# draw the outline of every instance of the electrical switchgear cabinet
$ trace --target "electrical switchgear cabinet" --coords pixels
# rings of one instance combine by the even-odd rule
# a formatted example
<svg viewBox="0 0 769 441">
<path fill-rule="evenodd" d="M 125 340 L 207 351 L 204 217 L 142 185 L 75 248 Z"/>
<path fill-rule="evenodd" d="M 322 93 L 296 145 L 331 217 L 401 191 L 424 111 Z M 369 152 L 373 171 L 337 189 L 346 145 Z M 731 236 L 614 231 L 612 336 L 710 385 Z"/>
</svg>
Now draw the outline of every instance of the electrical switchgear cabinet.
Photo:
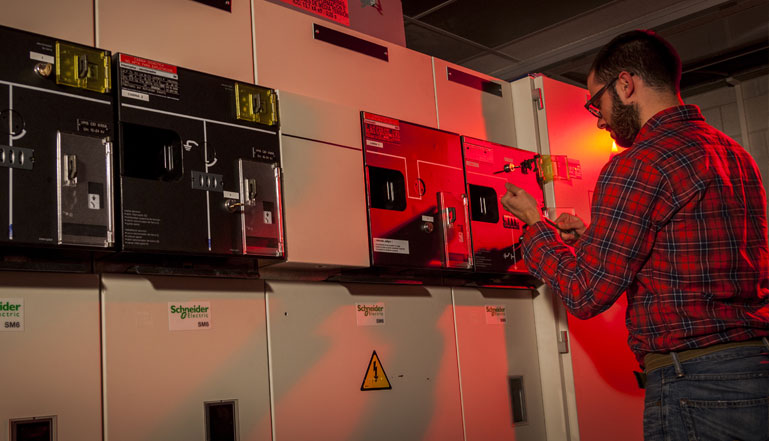
<svg viewBox="0 0 769 441">
<path fill-rule="evenodd" d="M 125 54 L 116 54 L 114 59 L 118 100 L 120 160 L 120 231 L 123 251 L 216 256 L 248 255 L 270 257 L 283 257 L 283 237 L 277 103 L 277 96 L 272 90 Z"/>
<path fill-rule="evenodd" d="M 502 207 L 500 200 L 506 191 L 504 183 L 509 182 L 525 190 L 537 200 L 539 206 L 543 208 L 543 198 L 541 186 L 537 177 L 536 160 L 534 153 L 498 144 L 463 136 L 462 141 L 466 173 L 467 191 L 470 203 L 475 271 L 481 273 L 515 273 L 526 274 L 527 270 L 522 259 L 521 245 L 519 240 L 522 233 L 522 223 Z"/>
<path fill-rule="evenodd" d="M 0 26 L 0 154 L 0 243 L 9 246 L 78 247 L 82 249 L 107 249 L 113 246 L 112 146 L 113 137 L 113 99 L 111 93 L 110 52 Z"/>
<path fill-rule="evenodd" d="M 361 112 L 369 215 L 371 255 L 373 266 L 397 267 L 415 269 L 454 269 L 467 270 L 472 267 L 467 196 L 464 192 L 464 175 L 460 139 L 458 135 L 369 113 Z"/>
</svg>

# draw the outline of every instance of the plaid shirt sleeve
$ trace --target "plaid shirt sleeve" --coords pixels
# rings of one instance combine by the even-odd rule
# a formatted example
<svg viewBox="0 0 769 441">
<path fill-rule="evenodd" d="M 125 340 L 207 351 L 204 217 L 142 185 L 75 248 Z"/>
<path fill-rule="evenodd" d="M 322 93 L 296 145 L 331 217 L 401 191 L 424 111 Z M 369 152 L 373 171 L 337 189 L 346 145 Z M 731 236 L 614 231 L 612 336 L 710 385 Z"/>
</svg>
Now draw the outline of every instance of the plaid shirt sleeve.
<svg viewBox="0 0 769 441">
<path fill-rule="evenodd" d="M 583 319 L 592 317 L 609 308 L 629 286 L 650 255 L 659 225 L 671 216 L 675 209 L 672 203 L 670 184 L 659 171 L 644 162 L 619 155 L 605 166 L 597 182 L 592 211 L 592 223 L 576 244 L 573 251 L 558 238 L 556 232 L 543 222 L 539 222 L 527 229 L 523 236 L 524 258 L 531 274 L 543 280 L 560 296 L 568 310 L 577 317 Z"/>
</svg>

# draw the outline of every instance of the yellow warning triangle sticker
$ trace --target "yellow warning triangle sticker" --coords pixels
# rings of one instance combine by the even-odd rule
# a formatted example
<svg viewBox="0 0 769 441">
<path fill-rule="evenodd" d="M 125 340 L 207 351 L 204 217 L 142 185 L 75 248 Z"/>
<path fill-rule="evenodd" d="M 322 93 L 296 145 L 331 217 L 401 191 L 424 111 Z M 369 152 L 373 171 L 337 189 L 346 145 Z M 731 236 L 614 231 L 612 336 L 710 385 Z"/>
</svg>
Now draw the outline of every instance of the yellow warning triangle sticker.
<svg viewBox="0 0 769 441">
<path fill-rule="evenodd" d="M 370 390 L 387 389 L 391 389 L 390 383 L 375 351 L 373 351 L 363 382 L 361 386 L 361 391 Z"/>
</svg>

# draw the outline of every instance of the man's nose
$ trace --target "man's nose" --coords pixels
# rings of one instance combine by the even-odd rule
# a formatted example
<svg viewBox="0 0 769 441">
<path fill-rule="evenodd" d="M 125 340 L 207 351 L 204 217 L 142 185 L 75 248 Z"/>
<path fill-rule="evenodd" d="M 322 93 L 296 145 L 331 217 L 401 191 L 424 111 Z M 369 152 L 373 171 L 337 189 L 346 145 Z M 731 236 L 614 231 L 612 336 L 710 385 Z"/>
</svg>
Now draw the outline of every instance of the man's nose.
<svg viewBox="0 0 769 441">
<path fill-rule="evenodd" d="M 606 121 L 605 121 L 602 116 L 601 118 L 598 118 L 597 123 L 597 127 L 600 129 L 606 129 L 607 125 Z"/>
</svg>

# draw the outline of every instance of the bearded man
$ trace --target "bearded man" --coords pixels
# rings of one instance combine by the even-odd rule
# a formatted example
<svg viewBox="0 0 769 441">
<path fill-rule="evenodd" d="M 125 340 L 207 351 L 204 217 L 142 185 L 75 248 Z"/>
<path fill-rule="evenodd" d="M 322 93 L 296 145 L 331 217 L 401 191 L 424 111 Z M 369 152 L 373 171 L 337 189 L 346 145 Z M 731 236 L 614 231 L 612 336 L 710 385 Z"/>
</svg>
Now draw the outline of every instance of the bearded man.
<svg viewBox="0 0 769 441">
<path fill-rule="evenodd" d="M 673 46 L 651 31 L 634 31 L 620 35 L 600 50 L 589 72 L 587 86 L 592 96 L 584 107 L 598 118 L 597 128 L 608 130 L 618 145 L 630 148 L 612 158 L 601 172 L 595 188 L 589 228 L 576 216 L 565 214 L 555 220 L 557 231 L 543 222 L 535 199 L 511 183 L 501 201 L 504 207 L 528 226 L 522 237 L 524 258 L 532 275 L 544 280 L 576 318 L 587 319 L 608 309 L 623 292 L 627 294 L 628 343 L 644 372 L 645 389 L 644 432 L 645 440 L 769 440 L 769 247 L 767 243 L 766 195 L 756 162 L 739 144 L 705 122 L 697 106 L 684 105 L 680 97 L 681 62 Z"/>
</svg>

